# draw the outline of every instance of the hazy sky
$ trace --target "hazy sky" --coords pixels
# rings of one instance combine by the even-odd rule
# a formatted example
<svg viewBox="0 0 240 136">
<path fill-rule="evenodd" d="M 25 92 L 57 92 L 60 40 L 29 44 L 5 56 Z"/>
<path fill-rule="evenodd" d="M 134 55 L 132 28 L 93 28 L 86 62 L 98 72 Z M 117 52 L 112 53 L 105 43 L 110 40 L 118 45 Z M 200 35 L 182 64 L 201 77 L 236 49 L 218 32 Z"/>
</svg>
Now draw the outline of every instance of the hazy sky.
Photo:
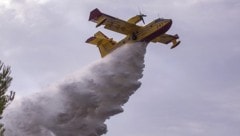
<svg viewBox="0 0 240 136">
<path fill-rule="evenodd" d="M 98 8 L 103 12 L 125 20 L 139 13 L 139 8 L 143 13 L 148 15 L 144 22 L 149 22 L 158 17 L 170 18 L 174 21 L 171 30 L 167 33 L 174 34 L 178 33 L 182 42 L 175 50 L 169 50 L 170 46 L 150 43 L 148 47 L 145 62 L 146 66 L 142 80 L 142 86 L 130 99 L 128 103 L 124 106 L 125 111 L 107 121 L 109 132 L 105 135 L 110 136 L 144 136 L 148 135 L 153 136 L 224 136 L 228 135 L 235 136 L 240 136 L 240 71 L 240 41 L 239 37 L 240 33 L 240 2 L 236 0 L 156 0 L 149 1 L 141 0 L 131 0 L 127 1 L 117 0 L 60 0 L 0 0 L 0 59 L 6 64 L 11 66 L 13 79 L 11 89 L 17 92 L 17 97 L 21 97 L 39 91 L 43 88 L 65 77 L 66 75 L 78 70 L 90 63 L 101 58 L 97 48 L 91 45 L 86 44 L 85 40 L 99 30 L 111 37 L 118 40 L 124 36 L 109 31 L 102 28 L 95 28 L 95 24 L 88 21 L 89 13 L 93 9 Z"/>
</svg>

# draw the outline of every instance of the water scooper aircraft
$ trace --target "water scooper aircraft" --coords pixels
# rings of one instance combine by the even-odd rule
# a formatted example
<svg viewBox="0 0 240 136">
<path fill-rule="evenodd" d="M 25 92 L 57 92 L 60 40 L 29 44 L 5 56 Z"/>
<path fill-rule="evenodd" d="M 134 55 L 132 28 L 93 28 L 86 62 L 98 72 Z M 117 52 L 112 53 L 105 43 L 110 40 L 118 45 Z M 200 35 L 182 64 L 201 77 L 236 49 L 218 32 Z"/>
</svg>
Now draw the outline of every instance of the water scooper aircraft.
<svg viewBox="0 0 240 136">
<path fill-rule="evenodd" d="M 122 20 L 103 13 L 98 9 L 97 8 L 90 12 L 89 22 L 90 21 L 91 21 L 97 24 L 96 27 L 98 27 L 102 25 L 107 29 L 126 35 L 126 37 L 120 41 L 118 42 L 115 41 L 111 38 L 109 38 L 101 32 L 99 31 L 96 33 L 91 37 L 86 40 L 86 43 L 88 43 L 96 45 L 99 49 L 102 58 L 103 57 L 104 57 L 111 52 L 126 43 L 133 42 L 145 42 L 147 43 L 152 42 L 156 43 L 159 42 L 165 44 L 173 43 L 172 44 L 171 49 L 172 49 L 179 45 L 181 41 L 178 41 L 179 37 L 177 34 L 173 35 L 166 34 L 166 33 L 170 28 L 172 24 L 172 20 L 168 19 L 158 18 L 153 21 L 145 26 L 140 26 L 136 24 L 140 22 L 141 20 L 145 25 L 144 17 L 146 17 L 147 16 L 141 13 L 131 18 L 127 21 Z"/>
</svg>

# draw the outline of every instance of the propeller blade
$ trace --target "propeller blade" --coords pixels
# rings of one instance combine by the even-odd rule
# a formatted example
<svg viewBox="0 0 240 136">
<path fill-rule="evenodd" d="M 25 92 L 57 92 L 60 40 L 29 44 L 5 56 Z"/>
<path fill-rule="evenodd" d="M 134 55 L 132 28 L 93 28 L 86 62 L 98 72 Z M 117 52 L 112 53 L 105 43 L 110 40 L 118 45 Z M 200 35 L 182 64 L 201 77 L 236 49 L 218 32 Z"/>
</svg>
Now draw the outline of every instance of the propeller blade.
<svg viewBox="0 0 240 136">
<path fill-rule="evenodd" d="M 143 23 L 144 24 L 145 24 L 144 17 L 146 17 L 146 15 L 145 15 L 141 13 L 140 12 L 140 17 Z"/>
<path fill-rule="evenodd" d="M 147 16 L 143 14 L 140 15 L 140 16 L 143 23 L 144 25 L 145 23 L 144 18 L 142 18 Z"/>
<path fill-rule="evenodd" d="M 144 24 L 145 24 L 144 17 L 148 16 L 146 15 L 141 13 L 141 10 L 139 10 L 139 15 L 143 23 Z"/>
<path fill-rule="evenodd" d="M 145 23 L 144 18 L 142 16 L 142 21 L 144 25 Z"/>
</svg>

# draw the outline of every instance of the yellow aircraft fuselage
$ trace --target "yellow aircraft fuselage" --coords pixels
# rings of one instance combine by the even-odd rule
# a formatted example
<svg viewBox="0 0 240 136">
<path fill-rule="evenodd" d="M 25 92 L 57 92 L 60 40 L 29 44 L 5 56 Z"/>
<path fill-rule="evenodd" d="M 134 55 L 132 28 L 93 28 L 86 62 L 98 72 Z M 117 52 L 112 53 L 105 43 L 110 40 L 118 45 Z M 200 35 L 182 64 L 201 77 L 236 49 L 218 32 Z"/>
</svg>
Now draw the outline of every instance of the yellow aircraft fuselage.
<svg viewBox="0 0 240 136">
<path fill-rule="evenodd" d="M 102 25 L 106 26 L 104 28 L 126 35 L 126 37 L 120 41 L 116 42 L 106 36 L 102 33 L 101 32 L 97 32 L 94 36 L 95 37 L 91 37 L 85 42 L 89 43 L 94 44 L 98 46 L 102 57 L 106 56 L 108 54 L 117 48 L 125 44 L 125 43 L 134 42 L 147 42 L 145 43 L 154 42 L 159 42 L 167 44 L 172 41 L 173 45 L 171 48 L 172 48 L 176 47 L 180 42 L 181 41 L 177 41 L 178 37 L 177 35 L 172 36 L 172 35 L 165 34 L 170 28 L 172 24 L 172 20 L 170 19 L 165 19 L 159 18 L 144 26 L 139 26 L 135 24 L 144 19 L 142 14 L 133 17 L 126 21 L 110 16 L 100 12 L 97 8 L 90 13 L 90 15 L 89 20 L 94 22 L 97 23 L 96 28 Z"/>
<path fill-rule="evenodd" d="M 170 19 L 164 19 L 158 18 L 145 26 L 140 28 L 135 32 L 131 34 L 126 36 L 126 38 L 125 38 L 119 42 L 119 44 L 123 44 L 130 41 L 139 42 L 145 42 L 149 43 L 150 42 L 158 36 L 163 34 L 169 30 L 172 24 L 172 20 Z"/>
</svg>

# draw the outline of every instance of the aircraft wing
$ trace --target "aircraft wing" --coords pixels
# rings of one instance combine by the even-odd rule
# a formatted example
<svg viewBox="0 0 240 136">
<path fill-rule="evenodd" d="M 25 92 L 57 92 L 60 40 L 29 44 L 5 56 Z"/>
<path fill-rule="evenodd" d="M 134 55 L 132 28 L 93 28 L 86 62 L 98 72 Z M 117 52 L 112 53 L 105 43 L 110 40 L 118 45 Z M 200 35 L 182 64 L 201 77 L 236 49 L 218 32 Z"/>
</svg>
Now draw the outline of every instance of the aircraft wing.
<svg viewBox="0 0 240 136">
<path fill-rule="evenodd" d="M 162 34 L 164 35 L 161 35 L 157 37 L 153 40 L 150 42 L 155 42 L 153 43 L 159 42 L 165 44 L 169 44 L 171 41 L 173 44 L 171 48 L 172 49 L 179 45 L 180 43 L 181 42 L 176 40 L 180 38 L 179 37 L 176 33 L 176 35 Z"/>
<path fill-rule="evenodd" d="M 135 25 L 137 24 L 130 23 L 126 21 L 116 18 L 106 14 L 102 13 L 97 9 L 91 11 L 90 15 L 89 20 L 90 21 L 97 23 L 96 27 L 101 26 L 99 25 L 104 25 L 104 28 L 123 34 L 128 35 L 133 33 L 137 31 L 137 30 L 142 27 Z"/>
</svg>

